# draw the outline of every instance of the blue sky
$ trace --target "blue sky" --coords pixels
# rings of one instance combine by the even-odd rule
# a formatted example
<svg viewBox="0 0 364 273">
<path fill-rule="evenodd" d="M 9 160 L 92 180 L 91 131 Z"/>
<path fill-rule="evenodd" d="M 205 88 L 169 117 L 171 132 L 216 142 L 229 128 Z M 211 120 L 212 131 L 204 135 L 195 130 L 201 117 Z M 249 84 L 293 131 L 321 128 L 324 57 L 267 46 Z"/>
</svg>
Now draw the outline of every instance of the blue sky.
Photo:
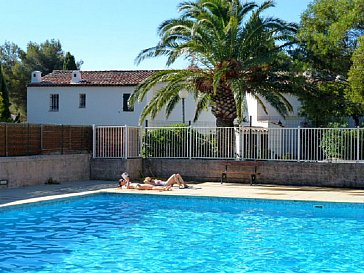
<svg viewBox="0 0 364 273">
<path fill-rule="evenodd" d="M 48 39 L 59 39 L 65 52 L 69 51 L 75 56 L 76 60 L 84 60 L 82 70 L 164 69 L 165 62 L 163 58 L 143 61 L 138 67 L 134 63 L 134 59 L 141 50 L 155 45 L 158 41 L 156 30 L 160 23 L 167 19 L 173 18 L 178 15 L 176 7 L 182 0 L 64 0 L 60 1 L 48 0 L 3 0 L 2 5 L 2 10 L 0 34 L 0 44 L 3 45 L 5 41 L 13 42 L 25 50 L 29 41 L 40 43 Z M 298 23 L 301 15 L 311 0 L 275 0 L 276 7 L 269 10 L 268 15 L 275 16 L 285 20 Z M 172 67 L 181 68 L 186 65 L 181 60 Z"/>
</svg>

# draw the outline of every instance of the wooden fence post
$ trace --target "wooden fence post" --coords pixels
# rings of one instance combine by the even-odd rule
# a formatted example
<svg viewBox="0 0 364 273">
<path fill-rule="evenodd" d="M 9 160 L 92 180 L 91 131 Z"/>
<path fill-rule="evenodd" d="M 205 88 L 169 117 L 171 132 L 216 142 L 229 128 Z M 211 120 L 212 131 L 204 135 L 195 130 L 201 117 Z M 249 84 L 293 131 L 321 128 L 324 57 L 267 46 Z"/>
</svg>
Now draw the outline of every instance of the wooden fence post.
<svg viewBox="0 0 364 273">
<path fill-rule="evenodd" d="M 63 149 L 64 151 L 64 132 L 63 123 L 61 126 L 61 154 L 65 153 L 64 152 Z"/>
<path fill-rule="evenodd" d="M 7 129 L 7 125 L 5 122 L 5 131 L 4 129 L 5 135 L 5 156 L 8 157 L 8 134 Z"/>
</svg>

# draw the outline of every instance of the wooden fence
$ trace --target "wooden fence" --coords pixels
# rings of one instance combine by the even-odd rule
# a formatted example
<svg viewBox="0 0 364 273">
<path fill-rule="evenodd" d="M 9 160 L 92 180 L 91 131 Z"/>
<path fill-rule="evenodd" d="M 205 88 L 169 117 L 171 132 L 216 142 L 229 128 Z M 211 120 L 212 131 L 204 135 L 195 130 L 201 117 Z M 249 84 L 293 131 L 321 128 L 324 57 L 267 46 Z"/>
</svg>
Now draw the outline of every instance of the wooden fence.
<svg viewBox="0 0 364 273">
<path fill-rule="evenodd" d="M 50 125 L 0 123 L 0 157 L 15 156 L 21 156 L 45 154 L 61 154 L 84 153 L 89 153 L 92 149 L 92 126 L 86 126 Z"/>
</svg>

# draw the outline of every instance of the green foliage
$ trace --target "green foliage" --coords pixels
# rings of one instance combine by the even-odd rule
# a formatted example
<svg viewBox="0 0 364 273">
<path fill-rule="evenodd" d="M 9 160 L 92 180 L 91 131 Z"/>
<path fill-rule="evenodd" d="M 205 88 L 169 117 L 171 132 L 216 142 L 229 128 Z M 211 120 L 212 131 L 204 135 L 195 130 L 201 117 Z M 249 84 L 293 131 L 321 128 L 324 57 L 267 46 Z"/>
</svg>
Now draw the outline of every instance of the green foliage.
<svg viewBox="0 0 364 273">
<path fill-rule="evenodd" d="M 293 44 L 296 25 L 287 23 L 277 18 L 264 17 L 263 13 L 274 6 L 273 1 L 266 1 L 259 5 L 253 2 L 244 2 L 237 0 L 197 0 L 182 2 L 179 6 L 180 17 L 174 19 L 166 20 L 159 27 L 160 42 L 154 47 L 142 51 L 136 59 L 137 64 L 147 58 L 167 56 L 167 66 L 172 64 L 180 57 L 190 60 L 191 66 L 184 70 L 170 70 L 158 72 L 149 78 L 135 90 L 129 101 L 131 105 L 143 100 L 148 92 L 155 86 L 161 83 L 165 83 L 164 87 L 157 91 L 150 102 L 142 112 L 141 122 L 150 115 L 153 119 L 158 112 L 165 108 L 167 117 L 179 100 L 178 91 L 187 90 L 197 101 L 197 108 L 195 114 L 195 121 L 202 111 L 210 105 L 213 113 L 217 119 L 217 126 L 233 126 L 234 118 L 243 119 L 245 110 L 245 95 L 248 93 L 257 98 L 258 102 L 266 109 L 263 101 L 267 101 L 284 116 L 293 109 L 283 95 L 294 91 L 300 85 L 286 84 L 295 82 L 297 74 L 292 71 L 291 60 L 283 49 Z"/>
<path fill-rule="evenodd" d="M 351 65 L 351 57 L 355 50 L 357 45 L 357 40 L 364 32 L 364 18 L 363 14 L 364 6 L 364 0 L 314 0 L 308 7 L 301 18 L 301 25 L 298 35 L 299 39 L 307 54 L 307 59 L 314 68 L 321 70 L 327 70 L 340 75 L 346 75 Z"/>
<path fill-rule="evenodd" d="M 69 52 L 67 52 L 64 59 L 63 66 L 63 70 L 76 70 L 78 69 L 76 64 L 74 56 Z"/>
<path fill-rule="evenodd" d="M 0 46 L 0 62 L 3 68 L 3 75 L 7 84 L 10 99 L 11 103 L 11 112 L 15 113 L 19 113 L 25 118 L 26 92 L 26 84 L 30 76 L 25 74 L 24 67 L 21 62 L 21 57 L 25 54 L 18 46 L 13 43 L 5 42 L 4 46 Z"/>
<path fill-rule="evenodd" d="M 26 120 L 26 87 L 30 80 L 31 72 L 36 70 L 41 71 L 43 75 L 50 73 L 54 70 L 63 68 L 64 55 L 60 41 L 54 40 L 47 40 L 43 43 L 39 44 L 33 42 L 29 42 L 25 51 L 19 48 L 16 44 L 8 42 L 1 46 L 0 47 L 0 63 L 2 64 L 4 77 L 8 85 L 9 95 L 11 103 L 11 108 L 12 112 L 20 114 L 22 120 Z M 81 65 L 82 61 L 78 64 Z"/>
<path fill-rule="evenodd" d="M 356 103 L 360 104 L 360 106 L 364 108 L 364 36 L 359 37 L 359 45 L 352 57 L 352 60 L 353 64 L 349 72 L 349 80 L 351 87 L 352 88 L 348 90 L 348 94 L 352 101 Z"/>
<path fill-rule="evenodd" d="M 199 133 L 197 130 L 188 128 L 185 124 L 175 124 L 165 128 L 150 130 L 148 130 L 144 137 L 144 144 L 142 153 L 143 157 L 177 157 L 184 158 L 189 157 L 189 150 L 194 151 L 199 151 L 201 157 L 211 155 L 216 149 L 216 141 L 211 139 L 210 135 Z M 193 146 L 189 148 L 190 138 Z"/>
<path fill-rule="evenodd" d="M 10 105 L 8 92 L 5 80 L 3 76 L 1 63 L 0 66 L 0 121 L 9 121 L 11 117 L 10 111 L 9 109 Z"/>
<path fill-rule="evenodd" d="M 328 127 L 330 123 L 335 122 L 342 122 L 342 118 L 343 119 L 350 116 L 351 112 L 349 112 L 348 104 L 349 102 L 346 98 L 345 93 L 345 89 L 347 85 L 345 83 L 329 82 L 322 82 L 317 84 L 317 88 L 315 88 L 305 93 L 299 95 L 302 104 L 300 114 L 308 118 L 311 122 L 313 126 L 318 127 Z"/>
<path fill-rule="evenodd" d="M 330 130 L 323 134 L 323 136 L 320 143 L 320 148 L 324 150 L 323 151 L 327 159 L 342 159 L 344 155 L 345 154 L 346 154 L 347 147 L 344 145 L 342 145 L 346 135 L 346 131 L 334 130 Z"/>
<path fill-rule="evenodd" d="M 328 160 L 336 160 L 338 159 L 353 160 L 357 159 L 357 145 L 359 144 L 360 149 L 359 154 L 363 156 L 363 150 L 364 138 L 363 134 L 359 134 L 360 138 L 358 142 L 358 131 L 355 129 L 331 129 L 323 133 L 320 143 L 320 147 Z M 337 123 L 335 127 L 339 127 L 342 125 Z M 358 159 L 362 161 L 362 156 Z"/>
<path fill-rule="evenodd" d="M 358 126 L 359 124 L 359 117 L 364 115 L 364 104 L 362 100 L 364 87 L 363 78 L 363 52 L 361 38 L 364 34 L 364 0 L 314 0 L 301 17 L 301 26 L 297 35 L 301 45 L 294 53 L 300 60 L 301 68 L 313 71 L 311 90 L 300 95 L 303 106 L 303 114 L 318 126 L 326 126 L 329 122 L 352 116 Z"/>
</svg>

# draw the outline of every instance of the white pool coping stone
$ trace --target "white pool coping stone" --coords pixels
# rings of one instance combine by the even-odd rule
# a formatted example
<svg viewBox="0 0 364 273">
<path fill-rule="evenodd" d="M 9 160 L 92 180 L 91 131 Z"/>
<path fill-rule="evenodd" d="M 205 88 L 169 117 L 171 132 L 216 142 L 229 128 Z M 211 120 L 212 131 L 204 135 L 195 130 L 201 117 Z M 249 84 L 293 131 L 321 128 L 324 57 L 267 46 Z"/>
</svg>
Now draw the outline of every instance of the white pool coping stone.
<svg viewBox="0 0 364 273">
<path fill-rule="evenodd" d="M 190 196 L 226 197 L 235 198 L 271 199 L 280 200 L 303 201 L 338 202 L 364 203 L 364 189 L 351 189 L 332 188 L 310 187 L 282 186 L 274 185 L 253 185 L 253 186 L 242 184 L 228 183 L 222 184 L 214 182 L 209 182 L 198 184 L 193 184 L 189 189 L 180 189 L 176 186 L 170 191 L 142 190 L 134 190 L 120 189 L 113 186 L 117 183 L 102 181 L 78 181 L 51 188 L 47 185 L 14 189 L 0 190 L 0 208 L 10 206 L 26 204 L 36 202 L 54 200 L 64 198 L 81 196 L 98 193 L 141 194 L 167 195 Z M 6 200 L 1 200 L 3 196 L 6 196 Z M 23 197 L 25 189 L 27 194 Z M 105 188 L 97 188 L 105 185 Z M 31 194 L 33 190 L 35 194 Z"/>
</svg>

